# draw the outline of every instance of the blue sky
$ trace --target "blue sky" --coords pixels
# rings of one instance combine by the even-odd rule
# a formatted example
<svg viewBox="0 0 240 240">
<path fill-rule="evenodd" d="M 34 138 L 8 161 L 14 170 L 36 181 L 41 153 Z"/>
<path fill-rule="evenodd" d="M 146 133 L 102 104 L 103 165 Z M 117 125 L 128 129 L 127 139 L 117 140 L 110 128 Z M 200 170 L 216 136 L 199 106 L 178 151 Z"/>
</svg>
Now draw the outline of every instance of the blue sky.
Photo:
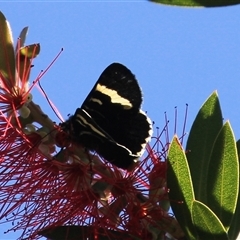
<svg viewBox="0 0 240 240">
<path fill-rule="evenodd" d="M 27 40 L 28 44 L 41 42 L 41 53 L 34 63 L 31 79 L 33 80 L 41 70 L 46 68 L 63 46 L 64 50 L 58 59 L 42 79 L 41 82 L 48 96 L 55 104 L 65 119 L 69 113 L 73 114 L 76 108 L 80 106 L 103 70 L 113 62 L 119 62 L 127 66 L 136 76 L 143 91 L 144 97 L 143 108 L 160 129 L 165 125 L 164 114 L 166 110 L 170 120 L 174 122 L 174 106 L 178 107 L 179 130 L 181 131 L 185 112 L 185 103 L 189 104 L 187 124 L 187 133 L 200 107 L 206 99 L 214 90 L 218 91 L 222 108 L 224 119 L 229 119 L 237 138 L 240 138 L 240 43 L 240 6 L 209 9 L 199 8 L 195 9 L 172 7 L 154 4 L 143 0 L 129 1 L 117 1 L 76 1 L 60 2 L 15 1 L 1 2 L 0 9 L 10 22 L 15 40 L 22 28 L 26 26 L 30 27 Z M 34 91 L 34 101 L 39 104 L 52 119 L 58 121 L 46 101 L 41 95 Z M 1 235 L 7 228 L 0 224 L 0 239 L 16 239 L 19 233 Z M 173 123 L 171 128 L 173 134 Z"/>
</svg>

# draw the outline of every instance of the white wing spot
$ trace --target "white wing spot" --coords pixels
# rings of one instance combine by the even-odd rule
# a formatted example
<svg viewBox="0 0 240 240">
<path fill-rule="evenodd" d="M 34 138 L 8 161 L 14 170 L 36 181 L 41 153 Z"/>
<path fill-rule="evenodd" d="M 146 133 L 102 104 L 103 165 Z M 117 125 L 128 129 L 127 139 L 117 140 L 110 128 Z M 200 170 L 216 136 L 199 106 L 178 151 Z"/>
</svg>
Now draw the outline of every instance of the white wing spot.
<svg viewBox="0 0 240 240">
<path fill-rule="evenodd" d="M 99 84 L 97 84 L 96 89 L 96 91 L 98 91 L 110 97 L 111 98 L 111 102 L 115 104 L 117 103 L 122 105 L 124 108 L 125 109 L 131 109 L 132 107 L 132 106 L 131 102 L 127 99 L 120 96 L 117 92 L 117 91 L 110 89 L 103 85 Z"/>
<path fill-rule="evenodd" d="M 102 102 L 102 101 L 96 98 L 91 98 L 90 101 L 98 103 L 100 105 L 104 104 Z"/>
<path fill-rule="evenodd" d="M 77 118 L 76 121 L 80 123 L 80 124 L 84 126 L 85 124 L 85 126 L 89 126 L 92 130 L 93 132 L 97 133 L 101 136 L 105 137 L 106 138 L 105 134 L 104 134 L 96 128 L 83 117 L 79 114 L 77 114 Z M 91 119 L 91 116 L 85 111 L 85 112 Z"/>
</svg>

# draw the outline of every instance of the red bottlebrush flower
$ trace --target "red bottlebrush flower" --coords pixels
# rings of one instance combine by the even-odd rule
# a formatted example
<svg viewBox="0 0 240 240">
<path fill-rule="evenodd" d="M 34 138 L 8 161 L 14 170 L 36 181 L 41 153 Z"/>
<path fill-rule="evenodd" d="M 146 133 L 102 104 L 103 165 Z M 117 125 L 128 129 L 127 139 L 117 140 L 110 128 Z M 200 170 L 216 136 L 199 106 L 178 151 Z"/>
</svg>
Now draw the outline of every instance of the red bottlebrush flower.
<svg viewBox="0 0 240 240">
<path fill-rule="evenodd" d="M 91 226 L 95 229 L 101 229 L 101 235 L 105 231 L 106 236 L 110 236 L 112 232 L 110 230 L 126 233 L 132 236 L 142 237 L 140 239 L 151 239 L 148 237 L 157 234 L 153 230 L 162 215 L 162 210 L 157 206 L 154 207 L 164 194 L 159 194 L 156 201 L 156 196 L 151 196 L 150 192 L 160 188 L 158 185 L 152 183 L 151 179 L 158 175 L 164 178 L 166 169 L 163 164 L 163 162 L 159 162 L 159 153 L 154 153 L 150 146 L 147 147 L 148 155 L 133 172 L 126 172 L 100 160 L 97 156 L 85 153 L 80 147 L 72 144 L 55 156 L 55 160 L 50 159 L 41 152 L 39 147 L 41 135 L 33 132 L 26 135 L 16 129 L 10 124 L 9 128 L 13 135 L 8 134 L 4 141 L 6 141 L 9 137 L 10 143 L 6 145 L 5 150 L 2 155 L 4 162 L 1 174 L 6 176 L 7 181 L 1 182 L 2 190 L 1 201 L 2 205 L 1 218 L 5 217 L 6 221 L 13 222 L 14 226 L 9 230 L 24 230 L 20 238 L 25 237 L 29 239 L 35 239 L 37 234 L 40 229 L 49 228 L 65 225 Z M 139 227 L 133 227 L 135 222 L 139 221 Z M 89 232 L 89 237 L 92 233 L 93 232 Z M 165 154 L 161 153 L 161 157 Z M 164 229 L 159 228 L 164 232 Z M 14 183 L 11 181 L 15 179 Z"/>
<path fill-rule="evenodd" d="M 5 193 L 10 192 L 12 197 L 16 196 L 21 194 L 21 199 L 11 202 L 11 207 L 7 206 L 2 215 L 15 224 L 10 230 L 17 230 L 24 229 L 22 237 L 32 238 L 35 239 L 37 233 L 40 229 L 49 228 L 65 225 L 91 226 L 95 229 L 101 229 L 110 238 L 108 229 L 123 232 L 146 239 L 153 235 L 150 230 L 155 224 L 152 214 L 157 211 L 151 206 L 152 213 L 146 206 L 156 203 L 147 195 L 150 188 L 149 174 L 154 170 L 154 174 L 157 171 L 153 164 L 157 160 L 146 158 L 138 169 L 131 173 L 123 171 L 109 165 L 105 165 L 95 156 L 87 156 L 92 162 L 73 157 L 69 155 L 74 149 L 69 148 L 68 151 L 61 153 L 59 159 L 68 159 L 69 163 L 61 163 L 56 160 L 51 162 L 45 158 L 41 159 L 29 159 L 27 166 L 19 168 L 19 178 L 21 181 L 15 188 L 14 185 L 5 186 Z M 132 223 L 139 220 L 141 216 L 135 212 L 142 212 L 141 217 L 143 223 L 139 225 L 139 228 L 130 227 Z M 159 209 L 157 214 L 155 214 L 155 218 L 161 216 Z M 164 171 L 159 168 L 159 172 Z M 152 227 L 148 227 L 154 222 Z"/>
<path fill-rule="evenodd" d="M 1 105 L 0 110 L 5 114 L 11 119 L 11 117 L 17 118 L 16 112 L 18 109 L 18 114 L 24 118 L 28 117 L 30 112 L 27 106 L 32 101 L 32 96 L 30 93 L 29 83 L 28 82 L 30 73 L 30 69 L 32 65 L 32 60 L 39 52 L 40 48 L 39 44 L 24 47 L 20 45 L 20 40 L 18 40 L 17 48 L 15 53 L 6 47 L 7 43 L 4 38 L 3 29 L 0 40 L 1 47 L 7 50 L 3 52 L 3 56 L 0 56 L 3 59 L 12 59 L 12 61 L 6 61 L 6 66 L 2 66 L 0 73 L 0 80 L 1 90 L 0 103 Z M 12 68 L 16 66 L 16 70 Z M 16 118 L 16 122 L 19 123 Z M 3 68 L 6 67 L 6 69 Z"/>
<path fill-rule="evenodd" d="M 10 194 L 17 196 L 21 195 L 21 198 L 13 198 L 8 201 L 4 200 L 5 205 L 9 202 L 11 202 L 11 206 L 8 205 L 6 211 L 1 215 L 6 217 L 8 221 L 14 222 L 18 222 L 11 230 L 24 229 L 23 236 L 27 236 L 32 235 L 33 238 L 35 232 L 44 227 L 54 225 L 62 224 L 71 220 L 72 214 L 84 208 L 89 202 L 83 193 L 84 191 L 79 192 L 75 192 L 72 185 L 67 184 L 65 180 L 66 174 L 70 167 L 66 164 L 62 164 L 55 161 L 46 161 L 46 158 L 42 163 L 38 160 L 25 168 L 22 168 L 22 175 L 18 178 L 21 182 L 6 186 L 6 193 L 10 192 Z M 73 166 L 74 171 L 76 172 L 76 166 Z M 88 197 L 90 193 L 86 193 Z M 9 214 L 14 212 L 14 215 Z"/>
</svg>

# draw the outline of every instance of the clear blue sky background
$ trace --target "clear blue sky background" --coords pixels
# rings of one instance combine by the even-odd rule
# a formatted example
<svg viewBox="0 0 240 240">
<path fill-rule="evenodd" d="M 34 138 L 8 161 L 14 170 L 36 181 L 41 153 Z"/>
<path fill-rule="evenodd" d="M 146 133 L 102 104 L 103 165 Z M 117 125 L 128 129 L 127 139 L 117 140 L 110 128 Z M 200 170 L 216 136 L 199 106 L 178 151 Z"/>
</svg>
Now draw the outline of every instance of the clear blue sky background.
<svg viewBox="0 0 240 240">
<path fill-rule="evenodd" d="M 240 12 L 240 5 L 224 8 L 206 9 L 200 8 L 196 9 L 172 7 L 154 4 L 143 0 L 129 1 L 85 1 L 51 2 L 43 1 L 39 2 L 31 1 L 1 1 L 0 8 L 10 22 L 15 40 L 23 27 L 30 26 L 27 44 L 41 42 L 41 54 L 35 61 L 31 80 L 42 70 L 46 68 L 63 46 L 64 50 L 61 56 L 42 79 L 41 82 L 50 99 L 54 102 L 63 116 L 67 119 L 67 114 L 72 113 L 79 107 L 106 66 L 113 62 L 120 62 L 127 66 L 136 76 L 143 90 L 144 96 L 143 108 L 161 129 L 165 125 L 164 112 L 167 111 L 170 120 L 174 122 L 174 107 L 178 106 L 179 118 L 178 128 L 181 131 L 185 112 L 185 103 L 189 104 L 187 127 L 188 132 L 200 107 L 206 99 L 214 90 L 218 91 L 222 108 L 224 119 L 230 119 L 236 138 L 240 138 Z M 47 114 L 57 121 L 46 101 L 40 94 L 34 94 L 34 101 L 40 104 Z M 3 234 L 7 227 L 0 224 L 0 239 L 16 239 L 19 233 Z M 173 124 L 171 128 L 173 134 Z"/>
</svg>

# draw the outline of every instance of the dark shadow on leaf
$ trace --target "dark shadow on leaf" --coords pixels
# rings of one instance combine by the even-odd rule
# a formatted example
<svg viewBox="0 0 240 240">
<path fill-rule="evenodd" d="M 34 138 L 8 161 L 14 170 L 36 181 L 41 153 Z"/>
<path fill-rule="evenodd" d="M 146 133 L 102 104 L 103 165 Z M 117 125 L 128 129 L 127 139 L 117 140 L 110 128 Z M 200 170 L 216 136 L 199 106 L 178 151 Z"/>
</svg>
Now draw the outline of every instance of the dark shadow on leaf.
<svg viewBox="0 0 240 240">
<path fill-rule="evenodd" d="M 128 234 L 124 232 L 118 232 L 113 230 L 109 230 L 98 227 L 88 226 L 56 226 L 58 227 L 54 227 L 46 228 L 38 232 L 38 234 L 45 237 L 49 240 L 80 240 L 78 239 L 85 240 L 96 240 L 94 239 L 103 240 L 110 240 L 108 239 L 114 240 L 125 239 L 129 239 L 129 234 Z"/>
</svg>

